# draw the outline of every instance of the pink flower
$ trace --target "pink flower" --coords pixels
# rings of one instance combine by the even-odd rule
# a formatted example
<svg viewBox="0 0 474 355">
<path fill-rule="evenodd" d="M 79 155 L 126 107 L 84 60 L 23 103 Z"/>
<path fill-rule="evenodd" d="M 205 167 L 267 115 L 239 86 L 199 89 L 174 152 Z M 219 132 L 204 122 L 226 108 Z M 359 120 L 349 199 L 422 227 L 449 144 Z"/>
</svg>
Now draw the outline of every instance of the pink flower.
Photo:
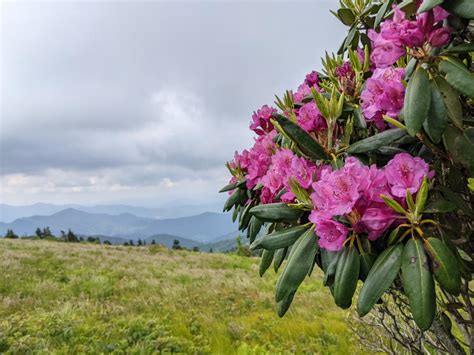
<svg viewBox="0 0 474 355">
<path fill-rule="evenodd" d="M 261 179 L 267 172 L 271 162 L 271 157 L 276 150 L 276 146 L 273 140 L 277 133 L 275 131 L 271 131 L 268 135 L 258 136 L 253 147 L 250 149 L 248 157 L 247 177 L 247 183 L 246 181 L 247 188 L 251 189 L 259 183 L 261 182 Z"/>
<path fill-rule="evenodd" d="M 429 33 L 428 38 L 428 42 L 434 47 L 442 47 L 448 44 L 450 40 L 452 30 L 448 27 L 441 27 L 437 29 L 436 29 Z"/>
<path fill-rule="evenodd" d="M 358 184 L 355 178 L 348 174 L 342 168 L 324 176 L 320 180 L 312 185 L 314 192 L 311 196 L 314 206 L 318 209 L 333 216 L 336 215 L 343 215 L 351 212 L 352 209 L 360 196 L 358 189 Z"/>
<path fill-rule="evenodd" d="M 400 68 L 394 68 L 391 67 L 383 69 L 380 68 L 375 70 L 371 78 L 366 81 L 366 88 L 361 92 L 362 111 L 368 122 L 374 122 L 379 129 L 384 129 L 386 125 L 381 116 L 385 114 L 393 118 L 397 118 L 404 104 L 405 87 L 402 83 L 404 73 L 404 69 Z"/>
<path fill-rule="evenodd" d="M 406 191 L 408 188 L 411 194 L 415 194 L 419 189 L 424 177 L 432 178 L 434 175 L 434 171 L 429 172 L 429 165 L 422 159 L 418 157 L 413 157 L 407 153 L 398 153 L 393 159 L 389 161 L 385 168 L 385 173 L 388 183 L 391 188 L 390 190 L 392 195 L 403 199 L 406 195 Z"/>
<path fill-rule="evenodd" d="M 262 108 L 253 113 L 252 117 L 252 121 L 249 128 L 259 135 L 263 135 L 272 131 L 274 128 L 270 121 L 271 117 L 273 113 L 278 111 L 274 108 L 264 105 Z"/>
<path fill-rule="evenodd" d="M 312 71 L 306 75 L 304 83 L 310 87 L 312 87 L 317 86 L 319 82 L 318 75 L 316 71 Z"/>
<path fill-rule="evenodd" d="M 368 232 L 368 236 L 369 240 L 375 240 L 379 238 L 390 226 L 395 220 L 396 216 L 393 210 L 381 202 L 380 204 L 374 204 L 367 208 L 362 216 L 361 221 L 364 225 Z"/>
<path fill-rule="evenodd" d="M 291 168 L 289 175 L 290 178 L 295 178 L 301 187 L 305 189 L 309 189 L 312 185 L 317 168 L 314 164 L 301 157 L 301 158 L 295 156 L 292 161 Z"/>
<path fill-rule="evenodd" d="M 263 204 L 275 203 L 275 194 L 271 192 L 268 188 L 263 187 L 261 191 L 260 198 L 260 202 Z"/>
<path fill-rule="evenodd" d="M 384 202 L 380 196 L 383 194 L 390 197 L 390 188 L 385 174 L 383 170 L 379 169 L 374 165 L 372 165 L 369 170 L 367 176 L 368 183 L 367 187 L 364 192 L 364 196 L 367 201 L 380 202 Z"/>
<path fill-rule="evenodd" d="M 370 57 L 371 63 L 375 65 L 376 68 L 385 68 L 395 63 L 399 58 L 403 56 L 406 52 L 401 43 L 396 41 L 384 39 L 383 37 L 372 30 L 368 30 L 368 35 L 372 42 L 372 51 Z"/>
<path fill-rule="evenodd" d="M 329 251 L 338 251 L 343 248 L 343 244 L 348 234 L 349 229 L 341 223 L 335 221 L 329 218 L 326 218 L 317 213 L 312 212 L 309 218 L 311 222 L 315 223 L 315 233 L 318 237 L 318 243 L 320 247 Z"/>
<path fill-rule="evenodd" d="M 326 123 L 325 119 L 321 116 L 320 112 L 315 103 L 312 101 L 302 106 L 298 111 L 297 116 L 297 121 L 298 125 L 308 132 L 312 132 L 321 130 L 326 128 Z"/>
</svg>

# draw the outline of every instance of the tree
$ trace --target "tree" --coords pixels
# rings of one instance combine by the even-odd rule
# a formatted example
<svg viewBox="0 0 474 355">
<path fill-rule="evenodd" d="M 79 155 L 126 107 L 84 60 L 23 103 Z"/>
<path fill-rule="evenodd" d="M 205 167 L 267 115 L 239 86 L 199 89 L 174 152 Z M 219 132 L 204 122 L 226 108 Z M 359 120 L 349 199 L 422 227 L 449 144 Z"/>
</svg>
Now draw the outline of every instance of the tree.
<svg viewBox="0 0 474 355">
<path fill-rule="evenodd" d="M 35 232 L 36 236 L 40 238 L 44 237 L 43 236 L 43 234 L 42 230 L 38 227 Z"/>
<path fill-rule="evenodd" d="M 142 246 L 143 244 L 142 240 L 139 238 L 137 244 L 137 246 Z"/>
<path fill-rule="evenodd" d="M 111 245 L 111 242 L 108 240 L 104 240 L 103 244 L 106 245 Z"/>
<path fill-rule="evenodd" d="M 79 240 L 75 234 L 70 230 L 72 229 L 69 229 L 67 234 L 66 237 L 66 241 L 71 242 L 79 242 Z"/>
<path fill-rule="evenodd" d="M 180 241 L 176 239 L 173 242 L 172 249 L 175 250 L 181 250 L 183 249 L 181 245 L 180 246 Z"/>
<path fill-rule="evenodd" d="M 156 244 L 155 239 L 152 239 L 151 244 L 154 245 Z"/>
<path fill-rule="evenodd" d="M 209 252 L 209 253 L 213 253 L 214 252 L 212 247 L 211 249 L 210 247 Z"/>
<path fill-rule="evenodd" d="M 51 232 L 50 228 L 49 227 L 45 227 L 42 232 L 42 238 L 54 238 L 54 236 Z"/>
<path fill-rule="evenodd" d="M 130 246 L 134 246 L 135 245 L 132 239 L 131 241 L 130 239 L 129 244 Z"/>
<path fill-rule="evenodd" d="M 200 251 L 199 247 L 195 246 L 192 248 L 193 253 L 194 252 L 199 252 Z"/>
<path fill-rule="evenodd" d="M 15 234 L 12 229 L 8 229 L 6 234 L 5 237 L 5 238 L 12 239 L 17 239 L 18 237 L 19 236 Z"/>
</svg>

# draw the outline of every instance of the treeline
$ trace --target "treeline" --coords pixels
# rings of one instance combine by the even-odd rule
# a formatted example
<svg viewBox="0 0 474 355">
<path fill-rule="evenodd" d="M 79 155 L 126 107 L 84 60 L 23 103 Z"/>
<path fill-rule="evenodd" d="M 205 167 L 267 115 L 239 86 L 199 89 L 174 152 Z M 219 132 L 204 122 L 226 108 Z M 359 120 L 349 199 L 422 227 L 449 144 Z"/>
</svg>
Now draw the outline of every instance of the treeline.
<svg viewBox="0 0 474 355">
<path fill-rule="evenodd" d="M 12 229 L 8 229 L 4 237 L 8 239 L 19 239 L 17 238 L 36 240 L 50 240 L 67 242 L 72 243 L 77 243 L 84 242 L 97 244 L 112 245 L 112 244 L 109 240 L 105 240 L 101 243 L 100 237 L 88 236 L 78 236 L 70 229 L 66 232 L 61 230 L 59 236 L 54 235 L 51 231 L 49 227 L 44 228 L 37 228 L 34 235 L 26 235 L 20 236 L 15 233 Z M 187 248 L 181 245 L 179 240 L 174 239 L 171 249 L 176 250 L 185 250 L 198 252 L 200 251 L 199 247 Z M 131 240 L 125 241 L 120 245 L 127 246 L 147 246 L 147 241 L 139 238 L 137 241 Z M 156 242 L 153 238 L 149 244 L 150 245 L 157 245 L 164 246 L 156 243 Z M 212 248 L 208 251 L 211 253 L 213 252 Z"/>
</svg>

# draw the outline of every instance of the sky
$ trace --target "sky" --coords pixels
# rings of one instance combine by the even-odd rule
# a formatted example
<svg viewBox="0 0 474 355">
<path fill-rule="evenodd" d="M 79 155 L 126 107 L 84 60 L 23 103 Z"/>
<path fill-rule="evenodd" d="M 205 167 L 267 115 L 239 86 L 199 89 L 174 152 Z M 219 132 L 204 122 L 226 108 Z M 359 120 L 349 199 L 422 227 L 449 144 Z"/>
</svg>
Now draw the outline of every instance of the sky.
<svg viewBox="0 0 474 355">
<path fill-rule="evenodd" d="M 322 68 L 320 57 L 327 51 L 337 51 L 347 29 L 328 11 L 337 7 L 337 0 L 293 1 L 118 1 L 19 1 L 7 0 L 0 3 L 0 202 L 17 205 L 40 202 L 93 204 L 106 203 L 123 203 L 147 206 L 178 204 L 220 203 L 226 197 L 216 193 L 229 179 L 224 163 L 232 158 L 234 151 L 250 147 L 253 141 L 252 133 L 248 128 L 252 112 L 265 104 L 273 104 L 275 94 L 282 95 L 286 89 L 296 89 L 309 71 Z"/>
</svg>

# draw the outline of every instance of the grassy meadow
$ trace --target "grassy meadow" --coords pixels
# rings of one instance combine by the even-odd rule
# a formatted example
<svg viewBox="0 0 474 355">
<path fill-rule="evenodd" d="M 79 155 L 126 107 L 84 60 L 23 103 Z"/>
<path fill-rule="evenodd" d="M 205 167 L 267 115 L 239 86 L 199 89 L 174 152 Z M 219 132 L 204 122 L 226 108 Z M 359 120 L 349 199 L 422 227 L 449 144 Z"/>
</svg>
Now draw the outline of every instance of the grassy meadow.
<svg viewBox="0 0 474 355">
<path fill-rule="evenodd" d="M 129 353 L 142 354 L 162 352 L 237 354 L 290 353 L 350 354 L 365 353 L 347 324 L 352 318 L 351 312 L 338 309 L 331 299 L 327 289 L 322 286 L 320 273 L 316 273 L 302 285 L 288 314 L 281 320 L 275 313 L 274 293 L 275 275 L 271 268 L 263 278 L 258 277 L 258 259 L 229 255 L 167 250 L 161 247 L 131 247 L 65 243 L 45 241 L 10 240 L 0 239 L 0 352 L 13 353 Z"/>
</svg>

